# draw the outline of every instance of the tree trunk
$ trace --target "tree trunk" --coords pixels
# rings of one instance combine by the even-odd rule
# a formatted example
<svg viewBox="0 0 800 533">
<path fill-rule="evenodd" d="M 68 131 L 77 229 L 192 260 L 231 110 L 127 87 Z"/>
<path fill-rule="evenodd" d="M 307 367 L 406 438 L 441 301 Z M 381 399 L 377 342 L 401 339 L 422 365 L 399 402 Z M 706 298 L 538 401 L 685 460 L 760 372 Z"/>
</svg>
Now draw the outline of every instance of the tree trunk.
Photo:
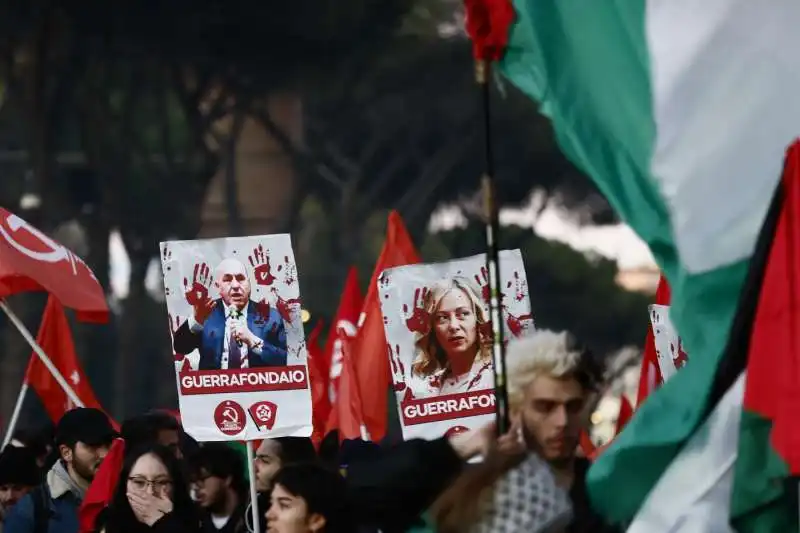
<svg viewBox="0 0 800 533">
<path fill-rule="evenodd" d="M 226 137 L 224 145 L 225 175 L 225 199 L 228 222 L 228 236 L 239 236 L 243 235 L 244 230 L 238 198 L 237 169 L 236 163 L 238 142 L 241 135 L 244 124 L 245 116 L 241 109 L 236 106 L 233 112 L 231 129 Z"/>
<path fill-rule="evenodd" d="M 137 401 L 143 390 L 141 376 L 146 370 L 142 354 L 146 353 L 143 346 L 144 340 L 142 322 L 147 319 L 148 312 L 146 304 L 149 299 L 145 286 L 146 273 L 152 256 L 144 251 L 139 237 L 131 237 L 123 234 L 123 239 L 130 263 L 129 292 L 122 305 L 122 312 L 120 318 L 118 359 L 116 381 L 116 398 L 115 413 L 122 418 L 136 408 Z"/>
</svg>

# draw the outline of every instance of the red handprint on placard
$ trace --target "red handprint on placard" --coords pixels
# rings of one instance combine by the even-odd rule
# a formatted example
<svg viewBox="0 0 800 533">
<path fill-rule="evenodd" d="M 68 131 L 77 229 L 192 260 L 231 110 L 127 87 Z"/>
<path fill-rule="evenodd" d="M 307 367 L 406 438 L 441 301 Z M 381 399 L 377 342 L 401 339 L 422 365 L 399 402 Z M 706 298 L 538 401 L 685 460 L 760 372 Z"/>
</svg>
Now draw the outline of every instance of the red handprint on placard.
<svg viewBox="0 0 800 533">
<path fill-rule="evenodd" d="M 209 298 L 208 293 L 208 289 L 211 283 L 211 269 L 206 263 L 194 264 L 192 283 L 190 284 L 186 277 L 183 282 L 185 293 L 185 299 L 190 306 L 195 307 L 206 302 Z"/>
<path fill-rule="evenodd" d="M 264 250 L 263 245 L 259 244 L 253 251 L 253 254 L 248 257 L 250 263 L 253 270 L 255 280 L 258 285 L 268 286 L 274 284 L 275 278 L 271 272 L 269 252 Z"/>
<path fill-rule="evenodd" d="M 507 289 L 511 289 L 513 283 L 514 293 L 514 299 L 519 302 L 523 301 L 527 293 L 527 282 L 520 277 L 519 273 L 515 271 L 513 274 L 513 282 L 509 281 L 507 285 Z"/>
<path fill-rule="evenodd" d="M 533 319 L 532 314 L 521 315 L 518 317 L 513 315 L 506 309 L 505 311 L 507 315 L 506 322 L 510 332 L 515 337 L 520 337 L 524 332 L 527 324 L 525 323 Z"/>
<path fill-rule="evenodd" d="M 679 338 L 678 342 L 677 353 L 674 343 L 670 343 L 670 351 L 671 349 L 673 363 L 676 369 L 681 369 L 686 363 L 688 359 L 687 355 L 683 349 L 682 342 Z"/>
<path fill-rule="evenodd" d="M 174 317 L 170 314 L 168 314 L 170 332 L 174 335 L 174 334 L 180 326 L 181 325 L 181 321 L 180 316 L 176 316 Z"/>
<path fill-rule="evenodd" d="M 284 257 L 284 263 L 278 266 L 277 271 L 279 272 L 283 271 L 284 275 L 284 283 L 288 286 L 293 285 L 297 280 L 297 269 L 295 265 L 291 262 L 288 255 Z"/>
<path fill-rule="evenodd" d="M 430 314 L 425 308 L 425 303 L 429 293 L 429 289 L 425 288 L 421 289 L 417 288 L 414 293 L 413 311 L 409 315 L 409 310 L 408 305 L 403 304 L 403 312 L 406 317 L 406 325 L 409 331 L 423 335 L 427 334 L 430 330 L 431 324 L 431 318 Z"/>
<path fill-rule="evenodd" d="M 483 300 L 487 303 L 489 303 L 491 295 L 490 287 L 489 282 L 488 271 L 486 267 L 481 267 L 479 276 L 477 273 L 474 277 L 476 284 L 481 288 L 481 292 Z"/>
<path fill-rule="evenodd" d="M 265 297 L 260 301 L 255 303 L 255 309 L 257 316 L 256 321 L 266 322 L 270 316 L 271 306 L 269 302 Z"/>
<path fill-rule="evenodd" d="M 395 344 L 394 350 L 390 344 L 387 344 L 387 350 L 391 365 L 393 380 L 393 387 L 396 393 L 406 388 L 405 379 L 405 369 L 402 361 L 400 357 L 400 351 L 399 344 Z"/>
<path fill-rule="evenodd" d="M 275 306 L 283 320 L 288 323 L 292 322 L 294 317 L 292 312 L 296 306 L 300 306 L 301 302 L 301 298 L 296 298 L 284 299 L 279 295 L 277 290 L 273 288 L 272 291 L 276 298 L 276 304 Z"/>
<path fill-rule="evenodd" d="M 171 339 L 174 339 L 174 335 L 176 331 L 177 331 L 181 324 L 181 319 L 179 315 L 174 317 L 170 314 L 168 314 L 169 328 Z M 186 354 L 180 354 L 173 352 L 175 362 L 176 361 L 180 361 Z"/>
</svg>

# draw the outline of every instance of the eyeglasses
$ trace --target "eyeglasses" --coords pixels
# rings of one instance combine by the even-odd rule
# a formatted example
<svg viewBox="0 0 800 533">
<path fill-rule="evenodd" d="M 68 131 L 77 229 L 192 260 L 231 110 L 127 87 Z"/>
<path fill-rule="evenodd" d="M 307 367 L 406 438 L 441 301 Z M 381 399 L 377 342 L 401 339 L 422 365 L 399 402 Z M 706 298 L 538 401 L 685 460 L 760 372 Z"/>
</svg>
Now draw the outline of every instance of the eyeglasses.
<svg viewBox="0 0 800 533">
<path fill-rule="evenodd" d="M 151 480 L 141 477 L 130 477 L 128 480 L 136 491 L 142 492 L 151 487 L 157 492 L 160 492 L 172 486 L 172 481 L 164 479 L 155 480 Z"/>
</svg>

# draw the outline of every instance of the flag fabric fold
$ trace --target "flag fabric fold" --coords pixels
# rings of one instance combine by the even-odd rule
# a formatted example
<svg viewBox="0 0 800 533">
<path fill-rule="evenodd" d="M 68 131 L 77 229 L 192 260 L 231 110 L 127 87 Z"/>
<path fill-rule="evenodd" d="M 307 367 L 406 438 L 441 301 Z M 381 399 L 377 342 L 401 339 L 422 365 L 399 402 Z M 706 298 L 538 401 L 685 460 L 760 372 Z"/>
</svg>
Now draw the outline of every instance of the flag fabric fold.
<svg viewBox="0 0 800 533">
<path fill-rule="evenodd" d="M 329 332 L 325 347 L 325 364 L 328 371 L 328 394 L 331 405 L 336 405 L 340 382 L 342 373 L 343 345 L 351 341 L 357 333 L 357 325 L 364 301 L 358 282 L 358 273 L 356 267 L 350 267 L 337 311 Z M 338 409 L 330 409 L 330 414 L 326 423 L 325 434 L 338 428 Z"/>
<path fill-rule="evenodd" d="M 362 439 L 367 440 L 365 420 L 362 400 L 353 364 L 352 355 L 350 349 L 351 341 L 346 341 L 342 347 L 342 370 L 339 389 L 335 407 L 337 417 L 339 436 L 341 441 L 348 439 Z"/>
<path fill-rule="evenodd" d="M 622 395 L 620 398 L 620 405 L 617 420 L 615 426 L 615 436 L 621 433 L 632 417 L 634 413 L 634 410 L 630 402 L 626 396 Z"/>
<path fill-rule="evenodd" d="M 322 348 L 318 342 L 324 325 L 320 319 L 309 334 L 306 342 L 308 350 L 308 369 L 312 400 L 312 424 L 313 428 L 311 439 L 317 447 L 325 436 L 325 429 L 331 410 L 331 405 L 328 395 L 328 378 L 329 374 Z"/>
<path fill-rule="evenodd" d="M 780 0 L 767 8 L 746 0 L 706 1 L 634 0 L 598 2 L 575 0 L 513 0 L 516 18 L 510 32 L 508 49 L 498 68 L 516 86 L 539 103 L 541 111 L 551 119 L 557 140 L 565 154 L 594 181 L 620 216 L 648 244 L 671 287 L 670 317 L 693 360 L 646 400 L 626 428 L 593 464 L 586 486 L 596 508 L 612 522 L 629 522 L 692 436 L 703 427 L 744 368 L 718 375 L 736 359 L 730 342 L 742 292 L 773 195 L 779 183 L 786 151 L 800 132 L 800 81 L 796 51 L 800 45 L 800 3 Z M 738 455 L 730 513 L 735 522 L 751 512 L 739 531 L 755 531 L 786 511 L 789 500 L 781 482 L 768 494 L 743 496 L 742 454 Z M 761 464 L 774 466 L 755 473 L 758 485 L 770 475 L 780 478 L 788 473 L 787 458 L 775 454 L 781 433 L 773 431 L 772 419 L 749 409 L 750 387 L 747 383 L 739 446 L 748 441 L 761 444 Z M 773 372 L 785 372 L 779 394 L 797 396 L 797 389 L 789 386 L 790 358 L 751 353 L 750 357 L 770 357 Z M 776 410 L 790 403 L 769 402 L 775 418 L 787 417 Z M 786 319 L 778 321 L 785 337 L 792 331 Z"/>
<path fill-rule="evenodd" d="M 95 529 L 95 521 L 100 512 L 111 502 L 119 477 L 122 468 L 125 450 L 125 441 L 119 437 L 113 443 L 110 450 L 98 469 L 86 493 L 79 509 L 79 533 L 92 533 Z"/>
<path fill-rule="evenodd" d="M 420 259 L 401 217 L 396 211 L 391 211 L 389 215 L 385 241 L 374 270 L 368 287 L 359 321 L 358 332 L 350 347 L 355 381 L 353 386 L 358 388 L 361 400 L 364 424 L 372 441 L 380 441 L 385 435 L 387 427 L 387 397 L 391 378 L 387 353 L 382 312 L 378 295 L 378 278 L 384 270 L 399 266 L 418 263 Z"/>
<path fill-rule="evenodd" d="M 86 407 L 102 409 L 82 368 L 77 356 L 68 320 L 63 307 L 56 297 L 51 295 L 48 300 L 37 336 L 37 342 L 44 352 L 50 359 Z M 24 379 L 26 384 L 36 392 L 51 420 L 55 423 L 62 417 L 65 412 L 75 407 L 35 352 L 32 352 Z M 115 429 L 120 429 L 112 419 Z"/>
</svg>

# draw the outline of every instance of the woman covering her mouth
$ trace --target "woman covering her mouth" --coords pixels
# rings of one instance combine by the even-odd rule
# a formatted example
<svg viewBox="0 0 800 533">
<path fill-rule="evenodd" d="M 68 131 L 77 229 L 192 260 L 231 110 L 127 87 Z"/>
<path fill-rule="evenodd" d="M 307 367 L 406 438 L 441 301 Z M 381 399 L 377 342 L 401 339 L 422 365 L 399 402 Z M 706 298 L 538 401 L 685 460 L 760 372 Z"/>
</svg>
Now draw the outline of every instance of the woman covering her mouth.
<svg viewBox="0 0 800 533">
<path fill-rule="evenodd" d="M 491 335 L 489 318 L 478 290 L 465 278 L 456 276 L 436 283 L 424 291 L 422 306 L 426 317 L 431 321 L 426 332 L 417 334 L 415 358 L 412 367 L 412 376 L 422 381 L 422 387 L 414 387 L 415 394 L 423 397 L 466 392 L 476 390 L 490 389 L 494 387 L 491 352 Z"/>
</svg>

